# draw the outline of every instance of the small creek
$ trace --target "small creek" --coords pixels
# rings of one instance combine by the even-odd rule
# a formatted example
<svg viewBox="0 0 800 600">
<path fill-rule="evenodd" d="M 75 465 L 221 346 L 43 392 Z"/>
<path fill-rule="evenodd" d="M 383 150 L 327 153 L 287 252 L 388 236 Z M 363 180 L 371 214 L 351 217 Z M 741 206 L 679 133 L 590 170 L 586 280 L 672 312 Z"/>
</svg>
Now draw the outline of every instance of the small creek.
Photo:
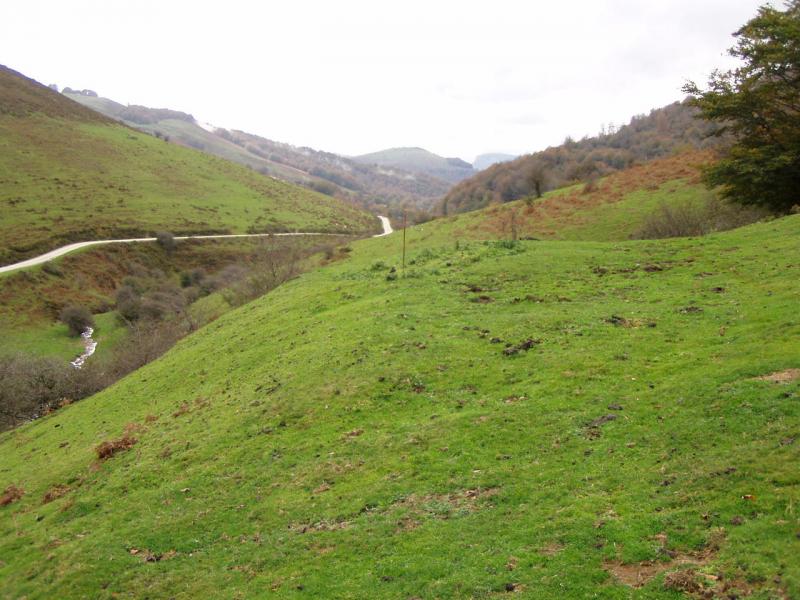
<svg viewBox="0 0 800 600">
<path fill-rule="evenodd" d="M 81 369 L 87 359 L 94 354 L 98 343 L 92 337 L 94 329 L 88 326 L 81 335 L 84 346 L 84 352 L 70 363 L 74 368 Z"/>
</svg>

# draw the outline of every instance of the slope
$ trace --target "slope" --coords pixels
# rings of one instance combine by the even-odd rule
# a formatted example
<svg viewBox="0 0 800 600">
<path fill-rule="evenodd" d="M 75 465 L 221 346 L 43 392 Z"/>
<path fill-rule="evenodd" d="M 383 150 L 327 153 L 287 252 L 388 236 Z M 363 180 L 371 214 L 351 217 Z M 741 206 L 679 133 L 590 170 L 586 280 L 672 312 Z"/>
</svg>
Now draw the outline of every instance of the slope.
<svg viewBox="0 0 800 600">
<path fill-rule="evenodd" d="M 686 103 L 676 103 L 654 110 L 647 115 L 637 115 L 627 124 L 618 129 L 611 127 L 595 137 L 588 137 L 575 141 L 568 137 L 562 145 L 492 166 L 453 187 L 441 201 L 439 209 L 442 214 L 453 214 L 482 208 L 492 203 L 513 201 L 534 193 L 537 188 L 543 191 L 578 182 L 587 182 L 634 165 L 691 149 L 707 149 L 715 147 L 719 143 L 718 139 L 709 137 L 716 127 L 696 118 L 697 111 Z"/>
<path fill-rule="evenodd" d="M 456 183 L 475 174 L 472 165 L 458 158 L 445 158 L 421 148 L 412 147 L 408 148 L 394 148 L 353 157 L 358 162 L 391 169 L 399 169 L 416 174 L 426 175 L 442 179 L 451 183 Z"/>
<path fill-rule="evenodd" d="M 0 184 L 0 262 L 9 263 L 73 241 L 112 237 L 131 237 L 159 230 L 190 233 L 305 230 L 363 233 L 378 229 L 377 219 L 356 208 L 330 197 L 262 176 L 241 166 L 170 144 L 115 123 L 2 66 L 0 70 Z"/>
<path fill-rule="evenodd" d="M 124 106 L 109 99 L 78 93 L 65 93 L 64 95 L 105 115 L 162 138 L 186 146 L 248 166 L 263 174 L 276 177 L 331 195 L 350 200 L 385 211 L 388 206 L 405 203 L 429 209 L 451 187 L 447 181 L 420 173 L 415 174 L 400 170 L 391 171 L 362 163 L 331 153 L 274 141 L 260 136 L 237 130 L 203 126 L 191 115 L 178 111 L 137 106 Z"/>
<path fill-rule="evenodd" d="M 493 205 L 482 211 L 473 211 L 445 217 L 467 236 L 506 238 L 527 237 L 561 240 L 610 241 L 629 239 L 637 235 L 645 223 L 661 206 L 678 207 L 700 207 L 716 198 L 715 192 L 708 190 L 700 181 L 701 168 L 714 160 L 715 156 L 711 150 L 683 152 L 666 158 L 657 159 L 613 173 L 588 185 L 573 185 L 548 192 L 539 199 L 531 198 Z"/>
<path fill-rule="evenodd" d="M 408 230 L 408 269 L 399 275 L 400 236 L 356 242 L 349 260 L 303 276 L 186 338 L 166 356 L 94 397 L 0 437 L 0 486 L 8 486 L 0 527 L 0 592 L 5 597 L 248 597 L 319 598 L 498 597 L 512 593 L 521 598 L 679 598 L 681 590 L 766 598 L 800 595 L 797 499 L 800 419 L 796 297 L 800 291 L 796 250 L 800 215 L 708 237 L 657 242 L 596 242 L 474 241 L 483 231 L 461 231 L 458 219 L 438 221 Z"/>
</svg>

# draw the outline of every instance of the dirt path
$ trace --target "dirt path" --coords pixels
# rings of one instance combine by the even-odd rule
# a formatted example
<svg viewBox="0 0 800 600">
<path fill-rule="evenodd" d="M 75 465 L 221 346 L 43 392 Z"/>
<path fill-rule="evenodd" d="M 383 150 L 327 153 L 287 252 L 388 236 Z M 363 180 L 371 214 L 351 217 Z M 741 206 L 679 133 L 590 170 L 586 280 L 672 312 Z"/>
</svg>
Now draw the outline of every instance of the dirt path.
<svg viewBox="0 0 800 600">
<path fill-rule="evenodd" d="M 73 243 L 53 250 L 39 256 L 8 265 L 0 267 L 0 274 L 39 265 L 85 247 L 96 245 L 119 243 L 156 242 L 155 236 L 145 238 L 138 238 L 97 240 Z M 237 234 L 201 235 L 175 236 L 175 240 L 200 239 L 216 239 L 282 236 L 339 236 L 344 234 L 317 232 L 292 232 L 290 233 Z M 387 217 L 379 216 L 384 230 L 383 234 L 379 234 L 375 237 L 387 235 L 393 231 Z"/>
</svg>

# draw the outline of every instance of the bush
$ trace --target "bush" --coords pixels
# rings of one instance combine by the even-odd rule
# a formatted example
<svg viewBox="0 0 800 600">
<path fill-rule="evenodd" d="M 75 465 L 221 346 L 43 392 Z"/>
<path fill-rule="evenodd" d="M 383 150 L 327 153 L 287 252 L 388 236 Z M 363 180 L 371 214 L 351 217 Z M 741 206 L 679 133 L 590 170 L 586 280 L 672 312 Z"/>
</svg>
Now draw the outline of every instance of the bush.
<svg viewBox="0 0 800 600">
<path fill-rule="evenodd" d="M 159 245 L 168 253 L 172 252 L 177 248 L 177 243 L 173 234 L 166 231 L 156 232 L 156 240 Z"/>
<path fill-rule="evenodd" d="M 768 215 L 766 210 L 750 207 L 746 207 L 731 203 L 713 197 L 700 204 L 686 202 L 678 204 L 663 203 L 645 219 L 644 224 L 632 235 L 636 239 L 658 239 L 676 237 L 701 236 L 716 231 L 728 230 L 755 222 Z"/>
<path fill-rule="evenodd" d="M 73 368 L 68 362 L 56 359 L 29 356 L 20 354 L 0 358 L 0 430 L 11 428 L 25 421 L 46 413 L 66 400 L 78 399 L 97 391 L 96 381 L 90 373 Z"/>
<path fill-rule="evenodd" d="M 84 306 L 73 305 L 69 305 L 62 310 L 59 316 L 60 321 L 67 325 L 71 335 L 78 336 L 82 334 L 87 328 L 94 327 L 94 319 L 89 309 Z"/>
<path fill-rule="evenodd" d="M 42 268 L 43 272 L 58 277 L 62 277 L 63 273 L 60 267 L 57 263 L 51 261 L 44 264 Z"/>
</svg>

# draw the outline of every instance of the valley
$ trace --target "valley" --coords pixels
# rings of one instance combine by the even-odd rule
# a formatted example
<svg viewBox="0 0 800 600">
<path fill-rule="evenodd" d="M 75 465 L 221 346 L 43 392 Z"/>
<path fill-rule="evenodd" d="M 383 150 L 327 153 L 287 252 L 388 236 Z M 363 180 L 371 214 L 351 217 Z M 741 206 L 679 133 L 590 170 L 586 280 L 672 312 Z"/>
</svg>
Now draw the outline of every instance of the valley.
<svg viewBox="0 0 800 600">
<path fill-rule="evenodd" d="M 48 85 L 0 65 L 0 599 L 530 599 L 787 600 L 800 597 L 800 318 L 800 51 L 800 0 L 754 8 L 739 0 L 720 6 L 676 2 L 668 5 L 526 4 L 492 7 L 498 19 L 453 2 L 361 7 L 350 3 L 174 7 L 18 6 L 0 38 L 0 49 L 46 81 L 94 81 L 112 96 L 197 112 L 118 102 L 88 90 Z M 724 62 L 717 51 L 735 21 L 738 27 Z M 290 139 L 351 152 L 339 154 L 275 140 Z"/>
</svg>

